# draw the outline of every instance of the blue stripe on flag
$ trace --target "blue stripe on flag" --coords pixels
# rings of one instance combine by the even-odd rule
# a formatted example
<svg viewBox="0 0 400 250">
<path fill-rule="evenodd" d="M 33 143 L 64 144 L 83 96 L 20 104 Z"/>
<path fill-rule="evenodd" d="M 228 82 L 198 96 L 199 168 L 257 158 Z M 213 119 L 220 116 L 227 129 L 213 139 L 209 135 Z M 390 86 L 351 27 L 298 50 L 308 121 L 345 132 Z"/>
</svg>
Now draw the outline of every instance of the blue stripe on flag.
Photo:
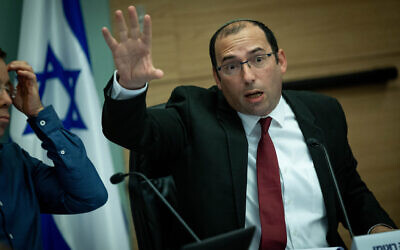
<svg viewBox="0 0 400 250">
<path fill-rule="evenodd" d="M 69 246 L 67 244 L 58 229 L 56 225 L 52 216 L 53 215 L 47 214 L 41 214 L 41 221 L 43 246 L 43 250 L 51 250 L 55 249 L 60 250 L 70 250 Z"/>
<path fill-rule="evenodd" d="M 82 15 L 81 7 L 79 1 L 80 0 L 63 0 L 63 8 L 66 18 L 67 21 L 72 31 L 76 37 L 86 55 L 86 56 L 90 66 L 91 65 L 91 61 L 90 60 L 88 47 L 85 30 Z"/>
</svg>

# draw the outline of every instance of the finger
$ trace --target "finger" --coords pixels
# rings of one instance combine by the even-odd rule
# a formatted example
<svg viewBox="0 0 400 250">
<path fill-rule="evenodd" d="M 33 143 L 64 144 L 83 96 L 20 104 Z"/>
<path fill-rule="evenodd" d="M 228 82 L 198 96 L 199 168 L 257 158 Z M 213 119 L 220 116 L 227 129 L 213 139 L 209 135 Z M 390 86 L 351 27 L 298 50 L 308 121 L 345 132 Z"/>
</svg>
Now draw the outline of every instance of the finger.
<svg viewBox="0 0 400 250">
<path fill-rule="evenodd" d="M 128 31 L 127 26 L 125 20 L 125 19 L 121 10 L 117 10 L 115 13 L 116 22 L 117 30 L 119 34 L 120 40 L 122 42 L 126 41 L 128 38 Z"/>
<path fill-rule="evenodd" d="M 32 71 L 22 70 L 18 70 L 17 72 L 18 78 L 18 82 L 27 82 L 31 84 L 36 83 L 36 76 Z"/>
<path fill-rule="evenodd" d="M 151 46 L 152 32 L 152 25 L 150 16 L 146 14 L 144 17 L 143 30 L 143 41 L 146 45 Z"/>
<path fill-rule="evenodd" d="M 152 79 L 159 79 L 163 77 L 164 76 L 164 72 L 162 70 L 158 69 L 154 69 L 152 73 Z"/>
<path fill-rule="evenodd" d="M 102 33 L 105 40 L 108 46 L 112 52 L 113 52 L 118 44 L 118 43 L 115 39 L 111 34 L 109 30 L 105 27 L 102 28 Z"/>
<path fill-rule="evenodd" d="M 10 71 L 14 71 L 23 70 L 33 72 L 33 69 L 27 62 L 23 61 L 11 61 L 7 66 L 7 70 Z"/>
<path fill-rule="evenodd" d="M 130 27 L 131 27 L 130 31 L 132 38 L 139 38 L 140 36 L 140 27 L 136 10 L 137 9 L 133 6 L 129 6 L 128 9 L 128 14 L 130 23 Z"/>
</svg>

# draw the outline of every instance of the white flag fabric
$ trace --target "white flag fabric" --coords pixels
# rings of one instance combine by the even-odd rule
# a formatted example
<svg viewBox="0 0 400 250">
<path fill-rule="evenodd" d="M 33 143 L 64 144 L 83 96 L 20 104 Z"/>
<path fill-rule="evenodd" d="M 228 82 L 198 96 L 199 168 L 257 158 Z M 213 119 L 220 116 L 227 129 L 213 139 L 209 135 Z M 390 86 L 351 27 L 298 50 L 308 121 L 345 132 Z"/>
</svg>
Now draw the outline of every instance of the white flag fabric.
<svg viewBox="0 0 400 250">
<path fill-rule="evenodd" d="M 25 0 L 23 6 L 20 40 L 18 54 L 18 59 L 26 61 L 31 64 L 37 76 L 39 85 L 39 93 L 45 106 L 52 104 L 66 128 L 76 134 L 82 139 L 89 157 L 95 166 L 108 191 L 109 199 L 104 206 L 92 212 L 78 215 L 53 215 L 55 224 L 67 246 L 57 247 L 54 243 L 48 244 L 47 240 L 52 240 L 55 236 L 49 236 L 46 227 L 43 231 L 44 243 L 44 249 L 56 249 L 93 250 L 99 249 L 110 250 L 116 249 L 121 250 L 130 249 L 128 233 L 128 224 L 125 219 L 117 187 L 110 184 L 109 179 L 114 171 L 109 146 L 101 131 L 101 111 L 93 76 L 91 70 L 88 49 L 79 0 Z M 40 159 L 46 163 L 52 165 L 41 146 L 40 142 L 27 124 L 25 116 L 13 108 L 10 132 L 11 139 L 17 143 L 34 157 Z"/>
</svg>

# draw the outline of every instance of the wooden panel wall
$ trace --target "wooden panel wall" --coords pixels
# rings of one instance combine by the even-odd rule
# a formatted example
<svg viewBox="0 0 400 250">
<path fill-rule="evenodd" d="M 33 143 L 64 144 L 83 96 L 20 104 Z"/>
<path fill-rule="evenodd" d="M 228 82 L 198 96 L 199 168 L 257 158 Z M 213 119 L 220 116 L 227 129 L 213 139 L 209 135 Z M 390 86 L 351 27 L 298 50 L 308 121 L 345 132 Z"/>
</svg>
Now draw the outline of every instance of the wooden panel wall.
<svg viewBox="0 0 400 250">
<path fill-rule="evenodd" d="M 288 61 L 288 70 L 284 80 L 294 80 L 348 73 L 393 65 L 400 69 L 400 0 L 326 0 L 322 1 L 312 0 L 250 0 L 246 1 L 228 0 L 205 0 L 199 1 L 177 0 L 139 0 L 134 2 L 126 0 L 111 0 L 110 4 L 111 16 L 116 9 L 125 9 L 131 4 L 139 6 L 152 16 L 153 26 L 153 54 L 154 64 L 165 71 L 165 77 L 151 83 L 147 100 L 150 106 L 166 101 L 174 87 L 178 85 L 195 85 L 207 87 L 213 85 L 208 49 L 209 39 L 218 27 L 229 20 L 237 18 L 249 18 L 259 20 L 267 24 L 275 33 L 279 46 L 285 50 Z M 337 98 L 342 104 L 348 119 L 349 140 L 355 155 L 359 162 L 359 171 L 382 205 L 400 226 L 400 86 L 400 80 L 396 79 L 384 85 L 353 86 L 320 90 L 322 92 Z"/>
</svg>

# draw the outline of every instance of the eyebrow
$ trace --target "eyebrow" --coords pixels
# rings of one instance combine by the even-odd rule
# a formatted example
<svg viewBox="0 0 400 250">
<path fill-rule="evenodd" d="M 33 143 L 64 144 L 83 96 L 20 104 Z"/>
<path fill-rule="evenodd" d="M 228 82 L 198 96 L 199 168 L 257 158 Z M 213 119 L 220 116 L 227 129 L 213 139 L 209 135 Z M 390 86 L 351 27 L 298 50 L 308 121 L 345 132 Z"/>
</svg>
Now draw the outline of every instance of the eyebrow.
<svg viewBox="0 0 400 250">
<path fill-rule="evenodd" d="M 266 50 L 260 47 L 258 47 L 254 49 L 247 53 L 250 54 L 254 54 L 260 51 L 266 52 L 264 51 Z M 230 55 L 231 56 L 226 56 L 222 59 L 221 64 L 223 64 L 223 62 L 228 60 L 236 58 L 236 56 Z"/>
<path fill-rule="evenodd" d="M 222 64 L 226 61 L 237 57 L 235 56 L 231 56 L 233 55 L 229 56 L 226 56 L 222 59 L 221 64 Z"/>
</svg>

